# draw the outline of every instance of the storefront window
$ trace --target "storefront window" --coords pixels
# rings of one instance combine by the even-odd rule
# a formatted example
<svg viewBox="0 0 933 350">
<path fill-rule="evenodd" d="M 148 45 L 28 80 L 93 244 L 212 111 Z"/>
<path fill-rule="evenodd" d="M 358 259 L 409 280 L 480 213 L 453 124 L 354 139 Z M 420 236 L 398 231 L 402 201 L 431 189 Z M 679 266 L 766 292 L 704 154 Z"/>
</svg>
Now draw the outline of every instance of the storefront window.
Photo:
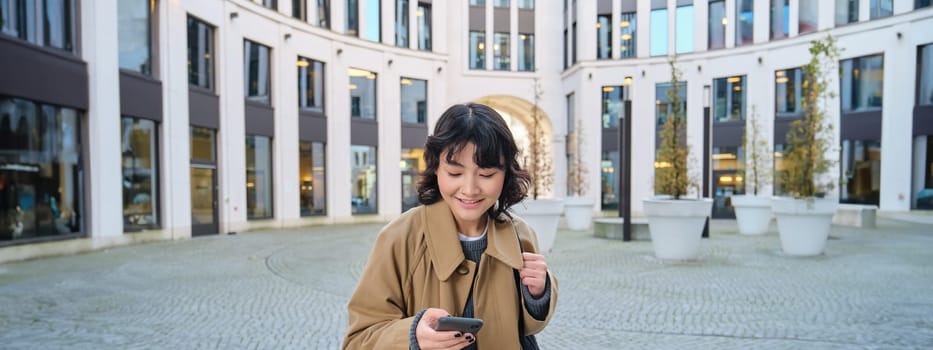
<svg viewBox="0 0 933 350">
<path fill-rule="evenodd" d="M 40 104 L 26 100 L 0 96 L 0 243 L 37 238 L 74 236 L 82 231 L 83 176 L 80 131 L 81 113 L 73 109 Z"/>
<path fill-rule="evenodd" d="M 352 183 L 351 196 L 352 214 L 372 214 L 377 212 L 378 205 L 377 198 L 377 174 L 376 147 L 369 146 L 351 145 L 351 179 Z"/>
<path fill-rule="evenodd" d="M 124 231 L 159 227 L 159 197 L 158 136 L 157 124 L 155 121 L 123 116 L 122 121 L 122 158 Z"/>
<path fill-rule="evenodd" d="M 603 151 L 601 159 L 601 204 L 603 210 L 607 210 L 618 209 L 619 201 L 617 170 L 619 167 L 619 151 Z"/>
<path fill-rule="evenodd" d="M 270 137 L 254 135 L 246 135 L 246 181 L 247 219 L 261 219 L 273 217 L 273 203 L 272 140 Z"/>
<path fill-rule="evenodd" d="M 299 153 L 300 203 L 300 216 L 326 215 L 326 186 L 325 169 L 326 165 L 325 156 L 325 145 L 320 142 L 301 142 Z"/>
<path fill-rule="evenodd" d="M 734 77 L 722 78 L 713 80 L 713 94 L 714 98 L 713 105 L 713 116 L 715 122 L 740 121 L 745 119 L 745 81 L 744 76 L 732 76 Z"/>
<path fill-rule="evenodd" d="M 401 120 L 403 123 L 422 124 L 426 123 L 427 105 L 427 81 L 423 80 L 403 77 L 400 82 L 401 88 Z"/>
<path fill-rule="evenodd" d="M 377 115 L 376 92 L 376 87 L 377 75 L 372 72 L 353 68 L 349 68 L 348 73 L 350 77 L 351 117 L 355 118 L 370 119 L 376 119 Z"/>
<path fill-rule="evenodd" d="M 419 205 L 418 196 L 418 186 L 420 179 L 420 175 L 426 168 L 426 164 L 423 157 L 424 149 L 420 148 L 415 148 L 411 149 L 401 149 L 401 166 L 402 212 L 406 211 Z"/>
<path fill-rule="evenodd" d="M 713 147 L 712 154 L 713 198 L 714 202 L 713 209 L 713 217 L 720 218 L 734 218 L 735 214 L 731 202 L 731 196 L 745 194 L 745 186 L 743 173 L 740 170 L 740 165 L 744 163 L 743 147 Z"/>
<path fill-rule="evenodd" d="M 843 189 L 840 193 L 840 203 L 879 204 L 880 194 L 881 148 L 881 142 L 877 140 L 842 140 L 842 153 L 840 162 L 842 174 L 841 181 Z"/>
</svg>

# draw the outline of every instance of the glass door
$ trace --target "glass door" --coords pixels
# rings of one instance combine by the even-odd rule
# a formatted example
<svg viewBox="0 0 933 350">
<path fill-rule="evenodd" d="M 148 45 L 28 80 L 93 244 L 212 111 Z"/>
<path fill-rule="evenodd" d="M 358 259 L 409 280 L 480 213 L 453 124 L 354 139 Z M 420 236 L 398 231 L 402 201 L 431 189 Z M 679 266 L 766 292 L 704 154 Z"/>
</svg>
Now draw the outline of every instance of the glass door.
<svg viewBox="0 0 933 350">
<path fill-rule="evenodd" d="M 202 235 L 217 234 L 219 230 L 217 222 L 216 177 L 216 169 L 208 166 L 198 165 L 192 165 L 191 170 L 191 199 L 192 221 L 192 235 L 197 236 Z"/>
</svg>

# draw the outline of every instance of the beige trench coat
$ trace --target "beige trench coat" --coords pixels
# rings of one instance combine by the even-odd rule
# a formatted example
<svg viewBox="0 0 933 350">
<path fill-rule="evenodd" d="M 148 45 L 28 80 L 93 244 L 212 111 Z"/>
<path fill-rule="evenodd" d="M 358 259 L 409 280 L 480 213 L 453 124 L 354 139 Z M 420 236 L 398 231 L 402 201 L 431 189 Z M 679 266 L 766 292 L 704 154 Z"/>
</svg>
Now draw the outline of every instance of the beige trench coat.
<svg viewBox="0 0 933 350">
<path fill-rule="evenodd" d="M 452 213 L 445 202 L 441 201 L 429 206 L 422 206 L 408 211 L 387 225 L 378 236 L 357 287 L 348 304 L 349 325 L 343 344 L 343 349 L 408 349 L 410 344 L 409 333 L 414 314 L 425 308 L 441 308 L 456 316 L 461 315 L 469 294 L 476 264 L 466 259 L 462 251 Z M 523 263 L 515 231 L 521 239 L 524 252 L 537 252 L 537 240 L 533 231 L 519 217 L 501 222 L 489 221 L 487 249 L 481 258 L 476 278 L 473 303 L 476 317 L 484 320 L 484 326 L 476 335 L 478 348 L 488 350 L 520 349 L 518 338 L 518 322 L 520 295 L 516 285 L 512 269 L 520 269 Z M 554 312 L 558 294 L 557 281 L 550 271 L 550 300 L 548 316 L 541 322 L 523 311 L 526 334 L 536 334 L 546 326 Z"/>
</svg>

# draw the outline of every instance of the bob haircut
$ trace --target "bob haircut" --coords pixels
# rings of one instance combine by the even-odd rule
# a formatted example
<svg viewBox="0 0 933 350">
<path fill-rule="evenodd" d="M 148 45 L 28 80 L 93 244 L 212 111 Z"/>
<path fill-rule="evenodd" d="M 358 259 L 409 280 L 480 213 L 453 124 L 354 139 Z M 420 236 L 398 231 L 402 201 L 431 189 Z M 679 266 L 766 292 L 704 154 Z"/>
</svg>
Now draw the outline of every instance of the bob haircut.
<svg viewBox="0 0 933 350">
<path fill-rule="evenodd" d="M 418 190 L 420 203 L 426 205 L 433 204 L 441 199 L 436 172 L 440 164 L 440 156 L 444 151 L 448 151 L 446 159 L 450 163 L 466 144 L 475 144 L 474 162 L 481 168 L 498 168 L 505 172 L 503 188 L 496 204 L 487 211 L 488 217 L 499 220 L 500 214 L 512 218 L 506 209 L 526 198 L 530 182 L 530 175 L 517 163 L 518 149 L 512 134 L 504 120 L 496 111 L 485 105 L 474 103 L 452 105 L 442 114 L 435 127 L 433 135 L 427 137 L 424 155 L 426 168 L 422 175 Z"/>
</svg>

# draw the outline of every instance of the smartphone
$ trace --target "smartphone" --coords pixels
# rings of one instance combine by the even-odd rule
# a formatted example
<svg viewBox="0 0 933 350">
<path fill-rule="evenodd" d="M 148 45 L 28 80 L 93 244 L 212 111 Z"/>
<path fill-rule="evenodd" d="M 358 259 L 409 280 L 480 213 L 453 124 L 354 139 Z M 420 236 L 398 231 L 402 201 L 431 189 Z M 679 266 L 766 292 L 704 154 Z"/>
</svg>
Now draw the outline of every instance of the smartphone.
<svg viewBox="0 0 933 350">
<path fill-rule="evenodd" d="M 448 316 L 439 318 L 435 330 L 440 331 L 459 331 L 463 333 L 470 333 L 475 334 L 483 327 L 483 320 L 475 318 L 468 318 L 462 317 Z"/>
</svg>

